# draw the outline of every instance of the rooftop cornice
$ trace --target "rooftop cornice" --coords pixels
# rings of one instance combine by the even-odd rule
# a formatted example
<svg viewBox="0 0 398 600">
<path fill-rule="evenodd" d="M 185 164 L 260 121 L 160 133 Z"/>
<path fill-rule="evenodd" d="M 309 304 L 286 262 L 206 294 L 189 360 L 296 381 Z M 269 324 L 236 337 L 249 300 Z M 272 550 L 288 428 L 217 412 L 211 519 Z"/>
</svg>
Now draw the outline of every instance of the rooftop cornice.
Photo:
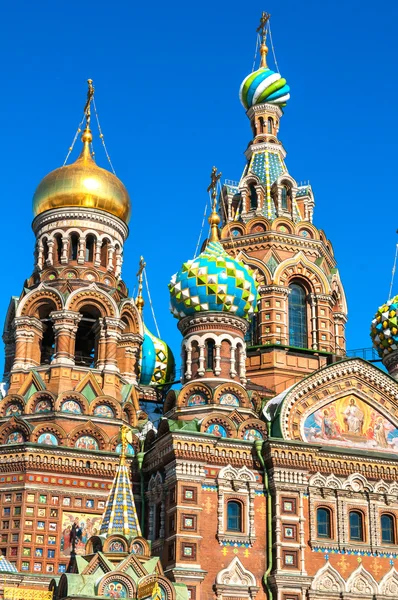
<svg viewBox="0 0 398 600">
<path fill-rule="evenodd" d="M 127 225 L 119 218 L 104 211 L 93 208 L 77 207 L 65 207 L 48 210 L 34 218 L 31 226 L 36 236 L 44 226 L 60 221 L 77 220 L 75 219 L 93 221 L 99 224 L 113 228 L 122 236 L 124 240 L 128 237 L 129 229 Z"/>
</svg>

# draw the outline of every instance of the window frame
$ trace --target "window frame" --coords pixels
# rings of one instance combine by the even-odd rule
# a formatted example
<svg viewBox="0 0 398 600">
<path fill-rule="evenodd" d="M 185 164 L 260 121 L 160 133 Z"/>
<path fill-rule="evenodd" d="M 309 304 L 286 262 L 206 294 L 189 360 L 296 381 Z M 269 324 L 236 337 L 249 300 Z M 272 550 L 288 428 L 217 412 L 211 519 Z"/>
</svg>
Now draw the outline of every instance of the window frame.
<svg viewBox="0 0 398 600">
<path fill-rule="evenodd" d="M 333 539 L 333 530 L 332 511 L 330 507 L 324 506 L 318 506 L 316 509 L 316 528 L 317 538 L 322 539 Z M 328 521 L 324 524 L 326 525 L 327 533 L 325 534 L 320 534 L 319 512 L 324 510 L 328 517 Z"/>
<path fill-rule="evenodd" d="M 380 540 L 382 545 L 386 544 L 387 545 L 395 545 L 396 543 L 396 520 L 395 516 L 390 513 L 383 512 L 380 516 Z M 390 541 L 386 541 L 383 537 L 383 518 L 386 517 L 390 520 L 391 524 L 391 528 L 392 540 Z"/>
<path fill-rule="evenodd" d="M 289 288 L 290 292 L 288 296 L 288 332 L 289 346 L 306 349 L 309 348 L 309 341 L 308 332 L 309 334 L 308 304 L 307 299 L 308 291 L 301 282 L 294 280 L 289 283 Z M 300 289 L 301 299 L 300 303 L 294 300 L 293 292 Z"/>
<path fill-rule="evenodd" d="M 366 541 L 365 537 L 364 516 L 363 512 L 361 510 L 355 509 L 351 509 L 349 512 L 348 518 L 349 532 L 349 540 L 352 542 L 357 542 L 362 543 Z M 360 538 L 356 538 L 352 536 L 352 532 L 351 515 L 355 515 L 354 514 L 359 516 L 360 518 L 360 524 L 361 530 L 360 532 L 361 536 Z"/>
<path fill-rule="evenodd" d="M 241 500 L 234 498 L 228 498 L 226 505 L 226 533 L 240 534 L 244 534 L 244 506 Z M 234 516 L 230 517 L 229 512 L 229 505 L 236 505 L 239 509 L 239 514 Z M 239 520 L 239 528 L 230 528 L 229 518 L 234 518 Z"/>
</svg>

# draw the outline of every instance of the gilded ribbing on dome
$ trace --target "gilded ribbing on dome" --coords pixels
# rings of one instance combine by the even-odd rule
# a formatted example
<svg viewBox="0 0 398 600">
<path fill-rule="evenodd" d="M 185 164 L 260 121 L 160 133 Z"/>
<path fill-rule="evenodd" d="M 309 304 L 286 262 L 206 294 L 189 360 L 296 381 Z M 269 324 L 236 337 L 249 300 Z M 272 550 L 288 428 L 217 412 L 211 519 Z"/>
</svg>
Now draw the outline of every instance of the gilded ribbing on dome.
<svg viewBox="0 0 398 600">
<path fill-rule="evenodd" d="M 120 534 L 128 537 L 134 537 L 141 536 L 140 524 L 138 520 L 129 472 L 129 466 L 126 465 L 125 459 L 127 450 L 129 429 L 122 425 L 121 436 L 122 434 L 122 449 L 120 461 L 107 501 L 100 527 L 99 535 L 107 535 Z"/>
</svg>

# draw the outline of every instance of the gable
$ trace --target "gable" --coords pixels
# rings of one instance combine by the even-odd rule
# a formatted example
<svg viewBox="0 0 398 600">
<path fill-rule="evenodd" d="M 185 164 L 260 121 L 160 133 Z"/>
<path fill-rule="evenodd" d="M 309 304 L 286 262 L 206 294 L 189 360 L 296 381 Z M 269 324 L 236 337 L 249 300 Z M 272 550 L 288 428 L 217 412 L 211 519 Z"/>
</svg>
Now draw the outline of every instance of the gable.
<svg viewBox="0 0 398 600">
<path fill-rule="evenodd" d="M 398 383 L 389 376 L 371 364 L 359 359 L 349 359 L 326 367 L 314 373 L 289 389 L 281 399 L 273 425 L 274 434 L 279 429 L 281 437 L 288 440 L 294 440 L 317 444 L 356 448 L 369 451 L 377 451 L 398 453 Z"/>
</svg>

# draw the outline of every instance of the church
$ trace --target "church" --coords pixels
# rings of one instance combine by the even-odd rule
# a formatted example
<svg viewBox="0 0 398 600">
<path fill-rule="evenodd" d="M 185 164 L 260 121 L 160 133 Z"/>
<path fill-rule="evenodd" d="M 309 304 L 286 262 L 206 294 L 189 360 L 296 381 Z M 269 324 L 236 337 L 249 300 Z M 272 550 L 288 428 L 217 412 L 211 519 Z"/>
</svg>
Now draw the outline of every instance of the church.
<svg viewBox="0 0 398 600">
<path fill-rule="evenodd" d="M 12 297 L 4 324 L 6 394 L 0 401 L 0 589 L 6 600 L 49 600 L 105 598 L 168 600 L 385 600 L 398 597 L 398 305 L 398 295 L 379 307 L 370 325 L 373 344 L 386 370 L 362 359 L 346 357 L 347 303 L 332 244 L 314 223 L 315 199 L 311 185 L 302 185 L 289 173 L 279 132 L 291 93 L 285 78 L 267 66 L 269 14 L 263 13 L 258 30 L 260 37 L 260 65 L 242 81 L 239 96 L 249 122 L 251 140 L 245 151 L 246 165 L 239 181 L 225 180 L 214 166 L 208 190 L 211 198 L 210 234 L 195 257 L 181 256 L 181 268 L 169 278 L 170 308 L 181 335 L 181 380 L 176 380 L 176 361 L 167 343 L 149 331 L 144 320 L 144 258 L 139 264 L 136 298 L 131 297 L 121 275 L 131 207 L 128 190 L 113 172 L 97 166 L 91 151 L 94 84 L 89 79 L 79 158 L 50 172 L 39 184 L 33 196 L 34 267 L 19 297 Z"/>
</svg>

